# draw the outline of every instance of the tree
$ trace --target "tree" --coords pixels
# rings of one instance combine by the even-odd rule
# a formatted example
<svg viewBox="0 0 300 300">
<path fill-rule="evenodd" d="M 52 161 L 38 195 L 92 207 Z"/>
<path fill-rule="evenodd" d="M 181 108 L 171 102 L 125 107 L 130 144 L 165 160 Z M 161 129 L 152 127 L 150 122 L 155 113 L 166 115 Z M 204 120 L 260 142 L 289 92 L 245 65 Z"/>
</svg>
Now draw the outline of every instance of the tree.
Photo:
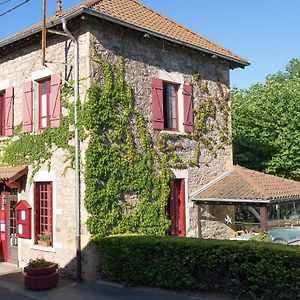
<svg viewBox="0 0 300 300">
<path fill-rule="evenodd" d="M 233 142 L 234 159 L 234 163 L 253 169 L 288 178 L 295 179 L 300 179 L 300 59 L 293 59 L 288 64 L 285 72 L 279 72 L 276 74 L 267 76 L 265 83 L 259 83 L 252 86 L 247 90 L 233 90 L 232 95 Z"/>
</svg>

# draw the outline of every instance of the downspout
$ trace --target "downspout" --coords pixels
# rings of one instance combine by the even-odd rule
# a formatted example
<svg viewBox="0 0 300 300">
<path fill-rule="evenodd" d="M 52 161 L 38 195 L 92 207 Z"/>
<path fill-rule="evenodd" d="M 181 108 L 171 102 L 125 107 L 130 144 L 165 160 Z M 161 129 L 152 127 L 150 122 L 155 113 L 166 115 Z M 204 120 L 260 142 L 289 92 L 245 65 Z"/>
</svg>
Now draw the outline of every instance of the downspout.
<svg viewBox="0 0 300 300">
<path fill-rule="evenodd" d="M 81 238 L 80 229 L 81 225 L 80 206 L 81 206 L 80 201 L 80 166 L 79 157 L 80 145 L 78 135 L 77 105 L 77 103 L 79 96 L 79 66 L 78 47 L 79 47 L 77 39 L 70 32 L 67 27 L 66 20 L 62 18 L 62 26 L 63 30 L 74 44 L 74 125 L 75 127 L 74 132 L 75 154 L 75 223 L 76 251 L 76 257 L 77 265 L 76 278 L 77 282 L 82 282 L 82 275 L 81 252 Z"/>
</svg>

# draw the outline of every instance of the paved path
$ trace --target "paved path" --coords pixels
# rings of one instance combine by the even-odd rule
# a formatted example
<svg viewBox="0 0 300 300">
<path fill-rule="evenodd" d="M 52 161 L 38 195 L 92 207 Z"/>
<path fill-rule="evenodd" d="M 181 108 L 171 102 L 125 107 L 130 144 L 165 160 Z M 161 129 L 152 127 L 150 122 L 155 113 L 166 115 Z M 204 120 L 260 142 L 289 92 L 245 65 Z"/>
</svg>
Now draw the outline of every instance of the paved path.
<svg viewBox="0 0 300 300">
<path fill-rule="evenodd" d="M 141 287 L 137 288 L 129 288 L 118 284 L 101 281 L 91 284 L 83 283 L 79 284 L 69 280 L 60 279 L 58 286 L 52 290 L 40 291 L 32 291 L 25 289 L 23 283 L 24 279 L 22 271 L 0 263 L 0 300 L 68 300 L 136 300 L 196 300 L 227 300 L 240 299 L 225 295 L 207 293 L 191 294 L 177 293 L 160 289 L 146 288 Z"/>
</svg>

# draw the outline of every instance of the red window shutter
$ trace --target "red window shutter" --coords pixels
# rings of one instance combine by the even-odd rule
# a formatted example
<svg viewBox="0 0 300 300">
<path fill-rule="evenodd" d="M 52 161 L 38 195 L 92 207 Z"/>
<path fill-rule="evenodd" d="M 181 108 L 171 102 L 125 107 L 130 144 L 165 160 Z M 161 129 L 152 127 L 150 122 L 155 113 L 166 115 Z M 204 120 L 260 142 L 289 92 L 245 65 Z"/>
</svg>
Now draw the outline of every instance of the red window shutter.
<svg viewBox="0 0 300 300">
<path fill-rule="evenodd" d="M 60 123 L 61 105 L 61 78 L 60 74 L 53 74 L 51 77 L 51 90 L 50 111 L 50 116 L 51 128 L 55 128 L 59 127 Z"/>
<path fill-rule="evenodd" d="M 23 86 L 23 132 L 26 133 L 32 132 L 33 126 L 32 104 L 33 94 L 33 85 L 32 81 L 28 81 L 30 82 L 25 82 Z"/>
<path fill-rule="evenodd" d="M 193 122 L 193 101 L 192 97 L 193 93 L 193 89 L 191 85 L 183 85 L 183 89 L 184 107 L 184 128 L 185 132 L 192 132 L 194 123 Z"/>
<path fill-rule="evenodd" d="M 9 87 L 11 88 L 7 88 L 5 92 L 4 107 L 4 121 L 5 119 L 4 126 L 4 135 L 7 136 L 12 136 L 13 132 L 13 121 L 14 95 L 14 91 L 13 87 Z"/>
<path fill-rule="evenodd" d="M 153 77 L 152 82 L 152 120 L 153 128 L 156 129 L 164 129 L 164 122 L 163 101 L 163 84 L 162 80 Z"/>
</svg>

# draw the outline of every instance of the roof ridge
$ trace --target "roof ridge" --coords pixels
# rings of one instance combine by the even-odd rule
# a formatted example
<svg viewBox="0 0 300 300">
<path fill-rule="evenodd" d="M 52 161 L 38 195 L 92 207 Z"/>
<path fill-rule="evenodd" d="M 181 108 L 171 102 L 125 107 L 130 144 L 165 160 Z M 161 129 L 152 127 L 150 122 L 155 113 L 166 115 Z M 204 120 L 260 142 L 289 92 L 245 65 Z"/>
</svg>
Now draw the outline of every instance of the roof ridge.
<svg viewBox="0 0 300 300">
<path fill-rule="evenodd" d="M 245 168 L 238 165 L 236 165 L 235 168 L 236 172 L 252 186 L 260 193 L 262 194 L 262 198 L 266 197 L 268 196 L 265 190 L 258 185 L 252 180 L 249 177 L 249 171 L 252 172 L 257 173 L 255 172 L 260 173 L 254 170 Z M 269 174 L 264 174 L 267 175 Z"/>
<path fill-rule="evenodd" d="M 130 0 L 128 1 L 134 2 L 151 11 L 157 15 L 163 18 L 180 27 L 185 30 L 189 31 L 191 33 L 200 37 L 207 42 L 212 44 L 217 47 L 222 48 L 222 50 L 230 52 L 233 56 L 234 54 L 234 53 L 228 49 L 221 46 L 215 42 L 210 40 L 206 38 L 202 35 L 201 34 L 190 29 L 166 16 L 147 6 L 139 1 L 135 0 Z M 99 2 L 104 1 L 102 0 L 86 0 L 89 1 L 95 1 L 96 3 Z M 240 56 L 238 56 L 242 59 L 246 60 L 246 59 Z"/>
</svg>

